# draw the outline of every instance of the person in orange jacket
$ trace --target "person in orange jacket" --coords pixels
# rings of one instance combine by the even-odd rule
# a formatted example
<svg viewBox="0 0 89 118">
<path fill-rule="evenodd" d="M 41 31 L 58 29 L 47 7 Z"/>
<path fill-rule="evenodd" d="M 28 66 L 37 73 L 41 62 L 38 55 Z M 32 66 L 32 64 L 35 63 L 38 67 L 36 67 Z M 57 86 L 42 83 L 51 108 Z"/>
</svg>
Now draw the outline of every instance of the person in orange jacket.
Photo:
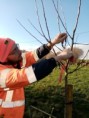
<svg viewBox="0 0 89 118">
<path fill-rule="evenodd" d="M 65 41 L 67 37 L 66 33 L 60 33 L 62 34 L 58 34 L 51 42 L 51 43 L 44 44 L 40 47 L 38 48 L 34 51 L 27 51 L 23 53 L 22 52 L 18 47 L 14 40 L 13 40 L 9 38 L 0 38 L 0 116 L 2 116 L 5 118 L 23 118 L 25 105 L 24 88 L 26 86 L 32 84 L 32 83 L 42 79 L 46 76 L 51 73 L 53 69 L 57 66 L 57 62 L 61 63 L 59 62 L 62 60 L 68 59 L 72 56 L 72 52 L 71 51 L 67 52 L 64 51 L 59 54 L 59 56 L 55 56 L 51 58 L 47 59 L 45 59 L 40 60 L 40 59 L 50 52 L 50 51 L 54 45 Z M 40 61 L 38 61 L 39 59 Z"/>
</svg>

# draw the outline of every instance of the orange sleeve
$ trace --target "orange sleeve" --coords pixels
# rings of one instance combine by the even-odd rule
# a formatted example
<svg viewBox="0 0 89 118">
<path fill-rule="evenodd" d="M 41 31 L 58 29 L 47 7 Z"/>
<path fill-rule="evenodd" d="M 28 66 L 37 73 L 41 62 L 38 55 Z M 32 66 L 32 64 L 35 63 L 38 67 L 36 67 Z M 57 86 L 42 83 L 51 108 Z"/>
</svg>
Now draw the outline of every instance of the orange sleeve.
<svg viewBox="0 0 89 118">
<path fill-rule="evenodd" d="M 26 67 L 27 67 L 35 63 L 36 61 L 34 57 L 33 52 L 27 52 L 26 55 Z"/>
<path fill-rule="evenodd" d="M 23 69 L 24 66 L 25 67 L 29 67 L 30 66 L 39 60 L 39 58 L 36 52 L 36 50 L 33 51 L 22 53 L 22 57 L 23 59 L 21 64 Z"/>
<path fill-rule="evenodd" d="M 17 69 L 11 69 L 7 75 L 6 78 L 6 83 L 5 81 L 6 85 L 6 88 L 14 89 L 27 86 L 28 85 L 38 80 L 36 78 L 32 67 L 27 67 L 29 68 L 19 69 L 21 70 Z"/>
</svg>

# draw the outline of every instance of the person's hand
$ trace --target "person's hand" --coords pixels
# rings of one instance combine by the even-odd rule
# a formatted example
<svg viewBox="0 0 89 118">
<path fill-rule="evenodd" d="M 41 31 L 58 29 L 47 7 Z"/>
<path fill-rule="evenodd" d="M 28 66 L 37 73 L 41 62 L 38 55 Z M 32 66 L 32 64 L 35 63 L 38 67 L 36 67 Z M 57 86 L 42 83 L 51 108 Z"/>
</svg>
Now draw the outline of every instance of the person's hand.
<svg viewBox="0 0 89 118">
<path fill-rule="evenodd" d="M 73 54 L 71 50 L 69 51 L 63 50 L 65 51 L 62 51 L 59 55 L 54 57 L 56 61 L 60 62 L 60 61 L 69 59 L 70 58 L 74 55 Z"/>
<path fill-rule="evenodd" d="M 57 34 L 53 40 L 47 44 L 48 48 L 51 49 L 52 49 L 52 47 L 56 44 L 60 43 L 61 42 L 62 43 L 66 40 L 67 36 L 67 34 L 65 33 L 60 33 L 62 34 Z"/>
<path fill-rule="evenodd" d="M 62 34 L 57 34 L 54 39 L 53 39 L 51 43 L 52 43 L 53 47 L 56 43 L 57 44 L 61 42 L 62 43 L 66 40 L 67 36 L 67 34 L 65 33 L 60 33 Z"/>
</svg>

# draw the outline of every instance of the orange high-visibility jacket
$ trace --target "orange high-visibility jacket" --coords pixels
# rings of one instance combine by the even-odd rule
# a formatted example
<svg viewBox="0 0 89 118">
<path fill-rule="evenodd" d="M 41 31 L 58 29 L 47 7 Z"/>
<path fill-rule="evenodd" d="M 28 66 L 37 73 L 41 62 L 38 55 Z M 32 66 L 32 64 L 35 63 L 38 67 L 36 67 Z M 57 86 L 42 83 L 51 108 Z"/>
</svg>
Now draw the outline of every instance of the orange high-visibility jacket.
<svg viewBox="0 0 89 118">
<path fill-rule="evenodd" d="M 25 52 L 27 53 L 23 53 L 22 56 L 23 57 L 22 68 L 20 69 L 13 68 L 11 65 L 1 65 L 0 63 L 0 116 L 4 115 L 4 118 L 23 118 L 24 112 L 25 101 L 24 92 L 24 87 L 36 81 L 37 81 L 37 80 L 31 65 L 33 64 L 39 59 L 36 53 L 30 52 Z"/>
</svg>

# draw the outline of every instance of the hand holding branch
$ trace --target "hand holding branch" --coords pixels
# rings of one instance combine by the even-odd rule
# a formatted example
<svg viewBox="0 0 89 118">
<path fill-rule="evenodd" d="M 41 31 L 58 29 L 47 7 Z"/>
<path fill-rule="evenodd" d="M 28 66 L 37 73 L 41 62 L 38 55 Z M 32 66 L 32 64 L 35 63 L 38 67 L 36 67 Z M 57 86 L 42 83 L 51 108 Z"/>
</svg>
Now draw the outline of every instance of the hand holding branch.
<svg viewBox="0 0 89 118">
<path fill-rule="evenodd" d="M 65 33 L 60 33 L 62 34 L 57 34 L 51 42 L 47 44 L 47 46 L 52 48 L 53 46 L 59 43 L 63 43 L 66 39 L 67 38 L 67 34 Z"/>
</svg>

